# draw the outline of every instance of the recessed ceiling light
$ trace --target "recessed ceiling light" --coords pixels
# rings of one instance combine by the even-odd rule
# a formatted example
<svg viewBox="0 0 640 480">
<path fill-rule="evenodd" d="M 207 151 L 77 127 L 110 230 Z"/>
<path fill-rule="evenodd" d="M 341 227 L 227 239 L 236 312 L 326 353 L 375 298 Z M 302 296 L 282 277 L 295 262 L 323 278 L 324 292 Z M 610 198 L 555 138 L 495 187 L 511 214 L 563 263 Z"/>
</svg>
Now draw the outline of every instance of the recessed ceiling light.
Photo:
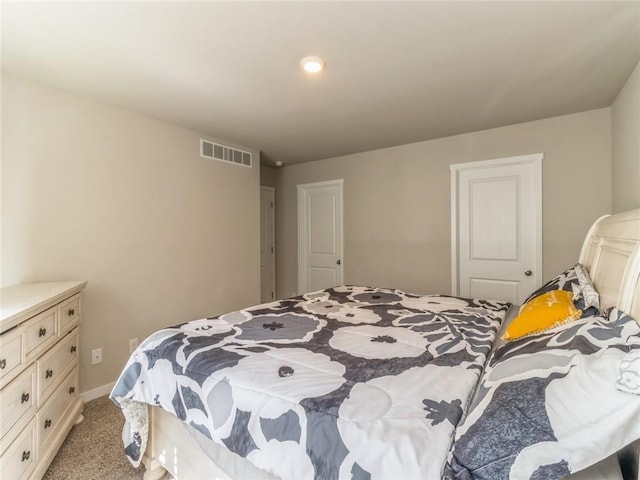
<svg viewBox="0 0 640 480">
<path fill-rule="evenodd" d="M 309 56 L 302 59 L 300 63 L 304 70 L 310 73 L 317 73 L 324 69 L 325 65 L 325 61 L 321 58 L 316 56 Z"/>
</svg>

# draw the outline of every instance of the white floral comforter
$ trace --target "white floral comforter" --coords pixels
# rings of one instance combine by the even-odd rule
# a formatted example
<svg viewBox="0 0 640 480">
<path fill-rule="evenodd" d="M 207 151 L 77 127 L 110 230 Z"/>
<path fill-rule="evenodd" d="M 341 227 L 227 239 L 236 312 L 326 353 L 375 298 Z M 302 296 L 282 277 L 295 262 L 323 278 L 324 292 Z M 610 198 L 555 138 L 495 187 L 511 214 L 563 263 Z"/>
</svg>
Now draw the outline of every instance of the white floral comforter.
<svg viewBox="0 0 640 480">
<path fill-rule="evenodd" d="M 463 415 L 508 304 L 443 296 L 419 296 L 389 289 L 358 287 L 337 287 L 212 318 L 198 320 L 154 333 L 133 353 L 110 397 L 122 408 L 127 421 L 124 434 L 126 452 L 132 463 L 138 466 L 146 445 L 147 419 L 145 404 L 158 405 L 200 431 L 203 435 L 282 479 L 384 478 L 440 479 L 454 430 Z"/>
</svg>

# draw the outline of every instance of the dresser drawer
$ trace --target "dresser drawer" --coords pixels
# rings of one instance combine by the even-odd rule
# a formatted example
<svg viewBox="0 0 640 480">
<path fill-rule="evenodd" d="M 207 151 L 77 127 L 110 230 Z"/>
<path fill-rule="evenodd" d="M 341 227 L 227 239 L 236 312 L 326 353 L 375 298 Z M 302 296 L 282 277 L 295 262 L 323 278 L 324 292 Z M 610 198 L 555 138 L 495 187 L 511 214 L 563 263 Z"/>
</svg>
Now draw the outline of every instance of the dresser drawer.
<svg viewBox="0 0 640 480">
<path fill-rule="evenodd" d="M 0 438 L 3 438 L 12 427 L 22 419 L 24 415 L 33 413 L 35 402 L 36 369 L 34 364 L 26 370 L 0 391 Z"/>
<path fill-rule="evenodd" d="M 19 327 L 0 335 L 0 386 L 7 382 L 19 372 L 19 368 L 22 364 L 22 335 L 23 329 Z"/>
<path fill-rule="evenodd" d="M 0 480 L 40 480 L 45 474 L 47 469 L 82 410 L 83 405 L 78 392 L 78 350 L 82 303 L 80 293 L 87 283 L 82 281 L 32 283 L 0 288 L 0 308 L 2 315 L 0 322 L 0 422 Z"/>
<path fill-rule="evenodd" d="M 80 294 L 77 294 L 59 304 L 58 309 L 59 329 L 60 335 L 64 335 L 68 331 L 69 331 L 78 324 L 80 320 L 81 308 Z"/>
<path fill-rule="evenodd" d="M 65 378 L 41 409 L 37 412 L 38 438 L 39 451 L 45 456 L 46 443 L 52 432 L 55 432 L 60 422 L 64 419 L 67 409 L 73 407 L 75 402 L 79 402 L 77 368 L 74 368 Z"/>
<path fill-rule="evenodd" d="M 62 379 L 77 362 L 78 354 L 78 329 L 76 329 L 63 338 L 36 362 L 37 368 L 37 389 L 38 393 L 37 404 L 38 408 L 44 404 L 48 397 L 52 394 L 56 387 Z"/>
<path fill-rule="evenodd" d="M 0 456 L 0 470 L 3 479 L 20 480 L 27 479 L 35 465 L 36 455 L 35 421 L 33 419 L 29 424 L 6 449 Z"/>
<path fill-rule="evenodd" d="M 29 359 L 36 356 L 54 343 L 57 337 L 57 324 L 56 320 L 57 310 L 55 306 L 30 319 L 26 324 L 24 335 L 24 344 L 25 358 Z"/>
</svg>

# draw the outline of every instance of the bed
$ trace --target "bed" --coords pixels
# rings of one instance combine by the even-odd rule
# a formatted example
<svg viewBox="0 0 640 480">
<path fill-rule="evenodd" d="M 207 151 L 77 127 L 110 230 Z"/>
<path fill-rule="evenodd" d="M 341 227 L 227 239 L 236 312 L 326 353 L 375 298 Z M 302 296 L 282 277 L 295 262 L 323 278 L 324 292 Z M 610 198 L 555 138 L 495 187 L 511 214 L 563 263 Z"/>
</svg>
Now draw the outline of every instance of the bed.
<svg viewBox="0 0 640 480">
<path fill-rule="evenodd" d="M 436 295 L 421 296 L 386 288 L 342 286 L 160 330 L 144 341 L 129 360 L 110 395 L 126 416 L 123 439 L 127 456 L 134 465 L 145 463 L 145 480 L 160 478 L 168 470 L 175 478 L 196 479 L 407 478 L 470 480 L 510 478 L 553 479 L 621 479 L 619 456 L 625 456 L 626 478 L 637 479 L 637 441 L 640 437 L 640 388 L 633 377 L 640 369 L 640 291 L 640 209 L 598 219 L 587 233 L 577 264 L 541 288 L 520 311 L 503 302 Z M 572 320 L 513 337 L 531 307 L 548 297 L 571 297 Z M 512 322 L 510 312 L 520 313 Z M 547 298 L 544 308 L 553 309 Z"/>
</svg>

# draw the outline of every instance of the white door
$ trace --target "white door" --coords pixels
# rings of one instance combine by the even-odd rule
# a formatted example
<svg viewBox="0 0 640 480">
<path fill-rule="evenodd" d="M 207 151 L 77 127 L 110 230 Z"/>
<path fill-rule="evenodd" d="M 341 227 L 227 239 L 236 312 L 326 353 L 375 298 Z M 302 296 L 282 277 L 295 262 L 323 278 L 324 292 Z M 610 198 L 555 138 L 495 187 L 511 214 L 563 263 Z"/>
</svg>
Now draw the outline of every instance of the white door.
<svg viewBox="0 0 640 480">
<path fill-rule="evenodd" d="M 480 162 L 452 165 L 452 262 L 453 292 L 463 297 L 502 300 L 521 304 L 532 291 L 539 286 L 542 275 L 542 153 Z"/>
<path fill-rule="evenodd" d="M 274 188 L 261 186 L 260 189 L 260 214 L 261 230 L 260 241 L 261 249 L 260 253 L 261 263 L 261 302 L 268 302 L 275 299 L 275 222 L 274 197 L 275 192 Z"/>
<path fill-rule="evenodd" d="M 298 294 L 332 287 L 343 283 L 343 241 L 342 180 L 298 185 Z"/>
</svg>

